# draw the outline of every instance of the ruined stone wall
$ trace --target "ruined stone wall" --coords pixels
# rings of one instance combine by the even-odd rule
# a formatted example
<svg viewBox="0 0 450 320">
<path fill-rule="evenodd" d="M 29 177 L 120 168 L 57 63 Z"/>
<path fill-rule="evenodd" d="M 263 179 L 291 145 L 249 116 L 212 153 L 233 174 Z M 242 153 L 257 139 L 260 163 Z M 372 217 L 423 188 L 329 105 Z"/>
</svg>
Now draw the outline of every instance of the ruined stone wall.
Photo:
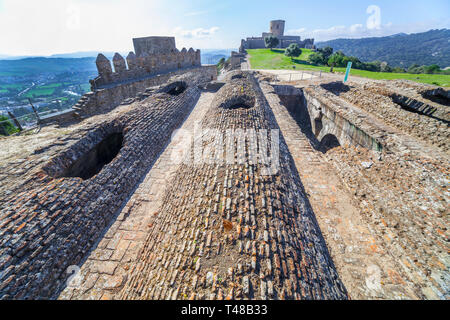
<svg viewBox="0 0 450 320">
<path fill-rule="evenodd" d="M 103 88 L 109 85 L 132 80 L 137 80 L 154 75 L 177 70 L 201 66 L 201 59 L 200 50 L 195 51 L 191 47 L 188 51 L 184 47 L 180 52 L 176 48 L 172 51 L 168 52 L 151 54 L 144 52 L 139 55 L 137 55 L 131 51 L 125 60 L 120 54 L 116 53 L 113 60 L 114 71 L 110 62 L 103 54 L 99 54 L 96 61 L 99 76 L 91 81 L 91 86 L 93 90 Z"/>
<path fill-rule="evenodd" d="M 291 44 L 297 44 L 301 48 L 306 48 L 310 49 L 314 48 L 314 39 L 306 39 L 302 41 L 300 37 L 296 36 L 283 36 L 279 38 L 279 45 L 275 48 L 287 48 Z M 242 53 L 247 49 L 262 49 L 266 48 L 265 45 L 264 37 L 254 37 L 241 40 L 241 46 L 239 51 Z"/>
<path fill-rule="evenodd" d="M 325 101 L 317 94 L 312 90 L 306 89 L 304 92 L 303 107 L 306 107 L 311 120 L 312 131 L 319 142 L 327 135 L 331 134 L 335 136 L 341 145 L 346 145 L 361 146 L 368 149 L 379 151 L 383 150 L 383 140 L 379 138 L 380 130 L 377 132 L 375 128 L 370 128 L 360 124 L 360 121 L 356 121 L 355 117 L 349 117 L 348 114 L 342 113 L 339 107 L 329 100 Z"/>
<path fill-rule="evenodd" d="M 23 184 L 20 190 L 0 204 L 0 299 L 41 299 L 54 297 L 70 275 L 66 272 L 69 266 L 80 264 L 105 229 L 115 218 L 116 213 L 163 149 L 175 129 L 182 123 L 193 107 L 200 95 L 199 84 L 191 79 L 197 80 L 194 74 L 186 75 L 182 80 L 188 87 L 177 96 L 164 93 L 155 93 L 127 113 L 105 115 L 104 122 L 92 124 L 71 135 L 73 140 L 77 141 L 52 159 L 27 181 Z M 118 154 L 96 174 L 92 177 L 73 177 L 78 170 L 86 170 L 88 165 L 98 171 L 93 161 L 108 152 L 104 145 L 104 141 L 117 142 L 120 136 L 124 137 Z M 95 150 L 103 145 L 103 152 Z"/>
<path fill-rule="evenodd" d="M 202 79 L 200 82 L 205 82 L 217 80 L 217 68 L 214 66 L 204 66 L 178 70 L 158 75 L 151 76 L 141 79 L 131 80 L 124 83 L 120 83 L 112 87 L 97 90 L 93 92 L 89 92 L 83 95 L 78 102 L 70 111 L 47 118 L 41 120 L 41 125 L 46 125 L 55 124 L 64 125 L 71 122 L 78 121 L 97 114 L 107 113 L 122 103 L 130 103 L 141 95 L 145 96 L 148 95 L 147 89 L 151 87 L 159 86 L 167 82 L 170 78 L 188 73 L 191 75 L 194 74 Z"/>
<path fill-rule="evenodd" d="M 130 270 L 127 283 L 120 293 L 121 299 L 311 299 L 345 299 L 347 295 L 333 265 L 296 171 L 295 166 L 282 137 L 280 143 L 280 170 L 271 175 L 264 173 L 264 165 L 244 159 L 241 163 L 217 163 L 212 161 L 218 155 L 218 159 L 225 159 L 225 154 L 217 154 L 212 150 L 226 150 L 225 139 L 218 138 L 213 131 L 203 131 L 201 143 L 206 149 L 204 161 L 183 163 L 176 174 L 177 182 L 166 194 L 164 203 L 149 232 L 145 245 L 139 254 L 138 263 Z M 224 136 L 227 129 L 256 129 L 259 134 L 269 129 L 278 129 L 273 115 L 258 85 L 250 75 L 234 73 L 227 84 L 219 90 L 207 115 L 201 123 L 203 129 L 216 129 Z M 232 139 L 237 148 L 252 153 L 257 152 L 256 147 L 245 138 L 244 144 L 238 144 L 245 135 L 240 135 Z M 231 154 L 237 162 L 238 157 L 233 148 Z M 194 150 L 194 157 L 201 154 Z"/>
<path fill-rule="evenodd" d="M 217 70 L 216 66 L 205 66 L 201 67 L 196 67 L 188 69 L 179 70 L 159 75 L 148 77 L 140 80 L 132 81 L 115 85 L 115 86 L 97 90 L 86 94 L 80 99 L 80 103 L 73 107 L 77 110 L 77 114 L 83 117 L 87 117 L 96 114 L 109 112 L 125 100 L 136 97 L 140 94 L 145 94 L 146 89 L 150 87 L 158 86 L 163 84 L 171 78 L 175 76 L 180 76 L 187 73 L 201 78 L 200 82 L 206 82 L 218 79 L 217 78 Z"/>
</svg>

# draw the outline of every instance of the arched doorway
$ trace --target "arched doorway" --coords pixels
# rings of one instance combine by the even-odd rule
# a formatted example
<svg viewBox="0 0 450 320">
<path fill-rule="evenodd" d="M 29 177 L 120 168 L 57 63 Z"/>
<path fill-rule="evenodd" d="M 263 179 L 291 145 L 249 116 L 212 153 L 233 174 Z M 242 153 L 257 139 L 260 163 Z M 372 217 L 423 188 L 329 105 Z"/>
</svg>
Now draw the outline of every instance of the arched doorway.
<svg viewBox="0 0 450 320">
<path fill-rule="evenodd" d="M 335 135 L 331 134 L 328 134 L 324 136 L 320 143 L 320 151 L 324 153 L 325 153 L 332 149 L 340 146 L 340 145 L 339 141 Z"/>
</svg>

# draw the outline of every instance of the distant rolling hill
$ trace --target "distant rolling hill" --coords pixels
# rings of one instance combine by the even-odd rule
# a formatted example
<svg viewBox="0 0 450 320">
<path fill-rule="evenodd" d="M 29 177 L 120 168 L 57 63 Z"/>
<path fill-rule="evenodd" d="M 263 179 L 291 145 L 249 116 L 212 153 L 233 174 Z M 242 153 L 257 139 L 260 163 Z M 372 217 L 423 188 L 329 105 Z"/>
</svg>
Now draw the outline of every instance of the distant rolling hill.
<svg viewBox="0 0 450 320">
<path fill-rule="evenodd" d="M 414 64 L 423 65 L 437 64 L 442 68 L 450 67 L 450 29 L 443 29 L 439 30 L 431 30 L 427 32 L 412 34 L 400 34 L 384 37 L 377 37 L 357 39 L 339 39 L 316 43 L 319 48 L 327 46 L 343 51 L 346 55 L 355 56 L 365 62 L 375 61 L 375 60 L 388 62 L 392 66 L 404 67 L 406 68 Z"/>
<path fill-rule="evenodd" d="M 38 57 L 36 58 L 29 58 L 17 60 L 0 60 L 0 82 L 1 80 L 1 76 L 33 76 L 47 74 L 58 74 L 68 72 L 96 72 L 95 58 L 43 58 Z"/>
<path fill-rule="evenodd" d="M 2 58 L 5 60 L 0 60 L 0 83 L 3 76 L 33 76 L 47 74 L 58 74 L 66 72 L 90 72 L 94 73 L 97 71 L 95 63 L 97 52 L 78 52 L 80 53 L 75 53 L 55 55 L 48 57 L 16 57 Z M 219 50 L 208 49 L 201 52 L 202 62 L 204 64 L 217 64 L 221 58 L 228 58 L 231 53 L 231 49 Z M 111 61 L 112 59 L 113 53 L 109 52 L 104 53 Z"/>
</svg>

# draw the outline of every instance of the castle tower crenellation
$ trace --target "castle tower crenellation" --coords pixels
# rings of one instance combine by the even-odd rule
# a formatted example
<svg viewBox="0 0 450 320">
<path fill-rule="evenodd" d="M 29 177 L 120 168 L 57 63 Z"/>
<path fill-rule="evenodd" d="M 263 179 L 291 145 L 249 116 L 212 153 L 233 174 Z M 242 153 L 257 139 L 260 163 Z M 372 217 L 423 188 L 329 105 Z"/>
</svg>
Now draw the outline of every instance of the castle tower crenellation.
<svg viewBox="0 0 450 320">
<path fill-rule="evenodd" d="M 125 72 L 127 69 L 125 60 L 119 53 L 115 53 L 115 54 L 113 58 L 114 71 L 117 73 Z"/>
<path fill-rule="evenodd" d="M 138 68 L 138 64 L 136 56 L 134 53 L 135 52 L 130 52 L 127 57 L 126 59 L 127 59 L 128 68 L 131 70 L 134 70 Z"/>
</svg>

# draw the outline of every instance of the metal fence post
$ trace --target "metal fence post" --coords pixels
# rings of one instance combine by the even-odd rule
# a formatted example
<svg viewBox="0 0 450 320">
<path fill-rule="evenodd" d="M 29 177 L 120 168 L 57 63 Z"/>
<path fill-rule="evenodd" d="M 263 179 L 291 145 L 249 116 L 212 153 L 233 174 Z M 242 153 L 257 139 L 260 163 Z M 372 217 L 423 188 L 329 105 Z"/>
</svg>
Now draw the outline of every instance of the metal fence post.
<svg viewBox="0 0 450 320">
<path fill-rule="evenodd" d="M 14 115 L 14 114 L 9 111 L 7 111 L 8 114 L 11 119 L 12 119 L 16 126 L 19 130 L 19 131 L 23 131 L 23 129 L 19 122 Z"/>
<path fill-rule="evenodd" d="M 29 97 L 28 100 L 31 106 L 33 111 L 36 116 L 37 120 L 37 124 L 40 125 L 40 118 L 37 111 L 32 103 L 31 99 Z"/>
</svg>

